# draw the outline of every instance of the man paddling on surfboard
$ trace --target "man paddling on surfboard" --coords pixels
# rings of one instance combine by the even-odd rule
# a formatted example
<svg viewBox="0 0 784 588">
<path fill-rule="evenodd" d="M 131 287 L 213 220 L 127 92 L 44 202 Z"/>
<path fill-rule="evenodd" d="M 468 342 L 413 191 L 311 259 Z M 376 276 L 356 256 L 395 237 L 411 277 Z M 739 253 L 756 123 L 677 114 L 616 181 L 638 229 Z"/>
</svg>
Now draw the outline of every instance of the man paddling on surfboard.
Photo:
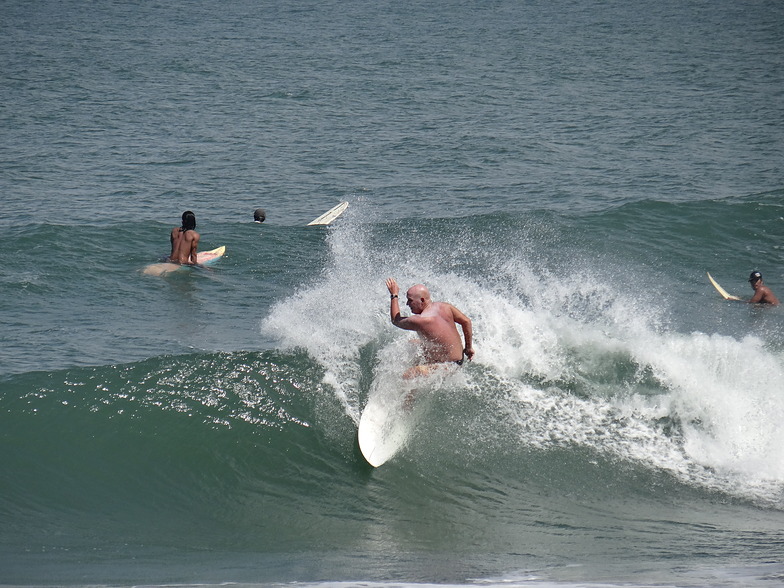
<svg viewBox="0 0 784 588">
<path fill-rule="evenodd" d="M 170 237 L 172 249 L 169 259 L 170 262 L 182 265 L 197 265 L 197 252 L 200 235 L 195 231 L 196 223 L 196 219 L 193 211 L 185 211 L 182 216 L 182 227 L 173 227 Z"/>
<path fill-rule="evenodd" d="M 422 284 L 413 285 L 407 292 L 407 304 L 414 314 L 408 317 L 401 317 L 399 305 L 399 288 L 393 277 L 385 281 L 391 297 L 390 314 L 392 323 L 399 328 L 417 332 L 422 340 L 424 364 L 411 368 L 404 373 L 404 378 L 408 379 L 429 373 L 437 366 L 450 363 L 462 365 L 465 356 L 471 361 L 474 355 L 472 344 L 472 322 L 465 314 L 449 303 L 432 301 L 428 289 Z M 456 326 L 461 325 L 465 342 L 464 346 Z"/>
<path fill-rule="evenodd" d="M 775 305 L 779 305 L 779 301 L 770 289 L 769 287 L 765 286 L 760 271 L 753 271 L 748 280 L 755 292 L 752 298 L 747 302 L 752 303 L 759 303 Z"/>
</svg>

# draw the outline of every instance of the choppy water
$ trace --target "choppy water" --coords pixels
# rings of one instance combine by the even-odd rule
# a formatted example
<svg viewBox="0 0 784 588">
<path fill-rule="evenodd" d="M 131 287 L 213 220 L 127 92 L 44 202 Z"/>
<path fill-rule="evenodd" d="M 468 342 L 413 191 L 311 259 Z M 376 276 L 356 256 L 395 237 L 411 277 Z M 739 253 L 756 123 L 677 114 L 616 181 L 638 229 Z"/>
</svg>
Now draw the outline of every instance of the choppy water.
<svg viewBox="0 0 784 588">
<path fill-rule="evenodd" d="M 337 584 L 775 586 L 784 581 L 784 313 L 721 300 L 706 279 L 708 270 L 732 293 L 749 297 L 748 272 L 758 268 L 780 299 L 784 291 L 782 149 L 784 8 L 773 2 L 582 2 L 302 3 L 4 3 L 1 30 L 0 246 L 6 255 L 0 283 L 0 585 Z M 388 323 L 385 277 L 429 284 L 436 298 L 453 302 L 474 320 L 476 360 L 429 392 L 429 408 L 405 449 L 381 469 L 369 469 L 356 448 L 356 423 L 371 390 L 410 361 L 406 335 Z M 226 244 L 228 253 L 213 269 L 154 278 L 139 271 L 167 251 L 167 234 L 185 208 L 196 211 L 204 249 Z M 350 202 L 348 213 L 329 229 L 303 225 L 342 199 Z M 249 222 L 259 205 L 268 211 L 264 225 Z"/>
</svg>

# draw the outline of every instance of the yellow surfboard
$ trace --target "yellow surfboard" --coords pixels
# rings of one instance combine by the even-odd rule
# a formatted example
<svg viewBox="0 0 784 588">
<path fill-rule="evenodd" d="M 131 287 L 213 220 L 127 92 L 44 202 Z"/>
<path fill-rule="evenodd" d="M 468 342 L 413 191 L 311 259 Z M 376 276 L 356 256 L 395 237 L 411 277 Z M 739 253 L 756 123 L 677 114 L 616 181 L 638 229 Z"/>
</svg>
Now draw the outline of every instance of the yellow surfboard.
<svg viewBox="0 0 784 588">
<path fill-rule="evenodd" d="M 743 300 L 736 296 L 731 295 L 724 290 L 713 278 L 710 273 L 706 273 L 711 283 L 719 293 L 725 300 L 734 300 L 738 301 Z"/>
</svg>

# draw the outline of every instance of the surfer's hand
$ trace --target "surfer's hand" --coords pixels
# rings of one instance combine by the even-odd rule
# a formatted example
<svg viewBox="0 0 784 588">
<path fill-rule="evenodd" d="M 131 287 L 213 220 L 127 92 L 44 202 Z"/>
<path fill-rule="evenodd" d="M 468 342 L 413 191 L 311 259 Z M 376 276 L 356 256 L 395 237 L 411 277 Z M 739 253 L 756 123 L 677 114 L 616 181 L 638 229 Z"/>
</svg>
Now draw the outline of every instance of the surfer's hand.
<svg viewBox="0 0 784 588">
<path fill-rule="evenodd" d="M 475 352 L 472 347 L 465 347 L 464 352 L 465 356 L 470 360 L 472 360 L 475 354 Z"/>
<path fill-rule="evenodd" d="M 398 295 L 399 293 L 399 288 L 396 282 L 393 278 L 388 278 L 386 282 L 387 287 L 390 294 L 391 295 Z"/>
</svg>

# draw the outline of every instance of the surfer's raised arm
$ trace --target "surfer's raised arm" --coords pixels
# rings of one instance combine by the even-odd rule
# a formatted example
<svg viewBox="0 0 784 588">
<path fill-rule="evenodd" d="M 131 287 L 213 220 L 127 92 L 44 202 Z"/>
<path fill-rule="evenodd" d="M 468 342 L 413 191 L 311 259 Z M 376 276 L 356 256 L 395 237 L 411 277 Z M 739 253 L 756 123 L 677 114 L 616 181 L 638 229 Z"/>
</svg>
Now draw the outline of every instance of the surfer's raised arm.
<svg viewBox="0 0 784 588">
<path fill-rule="evenodd" d="M 399 288 L 396 282 L 393 278 L 388 278 L 386 282 L 387 287 L 390 293 L 390 316 L 391 320 L 395 325 L 400 318 L 401 318 L 399 304 Z"/>
<path fill-rule="evenodd" d="M 423 311 L 432 305 L 429 293 L 425 287 L 421 285 L 412 286 L 407 293 L 407 304 L 415 314 L 412 316 L 404 317 L 400 314 L 399 299 L 399 288 L 396 282 L 392 277 L 387 280 L 387 286 L 390 293 L 390 314 L 391 322 L 396 326 L 402 329 L 415 331 L 425 336 L 428 330 L 428 323 L 432 322 L 431 317 L 422 315 Z"/>
</svg>

